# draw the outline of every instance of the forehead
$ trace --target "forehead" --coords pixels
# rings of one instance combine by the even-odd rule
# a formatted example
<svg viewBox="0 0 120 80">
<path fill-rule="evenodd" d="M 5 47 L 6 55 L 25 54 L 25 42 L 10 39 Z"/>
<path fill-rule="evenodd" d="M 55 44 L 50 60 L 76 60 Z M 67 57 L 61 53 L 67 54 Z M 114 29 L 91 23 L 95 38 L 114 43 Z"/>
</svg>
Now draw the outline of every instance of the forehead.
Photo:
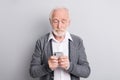
<svg viewBox="0 0 120 80">
<path fill-rule="evenodd" d="M 68 19 L 69 17 L 69 13 L 67 9 L 61 8 L 62 9 L 58 9 L 54 10 L 52 14 L 52 18 L 57 18 Z"/>
</svg>

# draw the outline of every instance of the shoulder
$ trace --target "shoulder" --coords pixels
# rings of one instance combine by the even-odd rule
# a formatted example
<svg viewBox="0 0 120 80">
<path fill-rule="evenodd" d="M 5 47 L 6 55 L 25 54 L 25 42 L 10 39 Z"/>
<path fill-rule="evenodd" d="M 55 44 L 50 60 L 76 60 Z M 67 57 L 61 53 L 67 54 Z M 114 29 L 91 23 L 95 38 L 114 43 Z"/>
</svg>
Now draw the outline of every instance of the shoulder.
<svg viewBox="0 0 120 80">
<path fill-rule="evenodd" d="M 49 36 L 50 33 L 47 33 L 43 35 L 37 40 L 48 40 Z"/>
<path fill-rule="evenodd" d="M 80 48 L 82 46 L 83 48 L 83 41 L 79 36 L 72 34 L 71 35 L 73 41 L 71 41 L 74 45 L 75 47 Z"/>
<path fill-rule="evenodd" d="M 82 42 L 83 41 L 82 38 L 76 35 L 72 34 L 70 34 L 72 39 L 73 39 L 73 42 Z"/>
<path fill-rule="evenodd" d="M 38 37 L 37 43 L 46 43 L 48 41 L 49 35 L 51 33 L 47 33 L 43 35 L 39 38 Z"/>
</svg>

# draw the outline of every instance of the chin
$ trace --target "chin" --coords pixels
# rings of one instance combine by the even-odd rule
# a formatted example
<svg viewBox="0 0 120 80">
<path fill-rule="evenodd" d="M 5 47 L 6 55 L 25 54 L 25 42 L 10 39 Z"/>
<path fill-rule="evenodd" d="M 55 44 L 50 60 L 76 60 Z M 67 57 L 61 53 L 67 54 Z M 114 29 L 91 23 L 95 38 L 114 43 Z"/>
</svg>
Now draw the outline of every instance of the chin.
<svg viewBox="0 0 120 80">
<path fill-rule="evenodd" d="M 53 31 L 54 35 L 59 36 L 57 37 L 61 37 L 65 36 L 65 32 L 59 32 Z"/>
</svg>

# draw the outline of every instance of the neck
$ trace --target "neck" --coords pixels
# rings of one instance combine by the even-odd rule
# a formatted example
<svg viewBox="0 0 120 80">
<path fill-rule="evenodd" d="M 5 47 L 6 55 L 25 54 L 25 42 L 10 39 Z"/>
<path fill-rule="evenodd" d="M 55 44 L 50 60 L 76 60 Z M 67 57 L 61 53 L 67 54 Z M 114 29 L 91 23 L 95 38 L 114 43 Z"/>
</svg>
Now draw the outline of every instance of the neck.
<svg viewBox="0 0 120 80">
<path fill-rule="evenodd" d="M 65 36 L 57 36 L 54 34 L 53 34 L 56 40 L 59 40 L 57 41 L 62 42 L 64 40 Z"/>
</svg>

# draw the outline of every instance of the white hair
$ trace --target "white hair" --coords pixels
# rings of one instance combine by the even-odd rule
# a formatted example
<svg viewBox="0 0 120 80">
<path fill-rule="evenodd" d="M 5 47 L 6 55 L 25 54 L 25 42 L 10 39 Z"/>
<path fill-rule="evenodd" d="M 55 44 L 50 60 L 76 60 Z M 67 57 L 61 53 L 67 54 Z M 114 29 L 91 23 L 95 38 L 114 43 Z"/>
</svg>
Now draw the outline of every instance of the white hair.
<svg viewBox="0 0 120 80">
<path fill-rule="evenodd" d="M 62 9 L 66 10 L 68 13 L 69 16 L 69 9 L 65 7 L 55 7 L 55 8 L 51 10 L 49 17 L 49 19 L 53 19 L 52 18 L 53 13 L 57 10 Z"/>
</svg>

